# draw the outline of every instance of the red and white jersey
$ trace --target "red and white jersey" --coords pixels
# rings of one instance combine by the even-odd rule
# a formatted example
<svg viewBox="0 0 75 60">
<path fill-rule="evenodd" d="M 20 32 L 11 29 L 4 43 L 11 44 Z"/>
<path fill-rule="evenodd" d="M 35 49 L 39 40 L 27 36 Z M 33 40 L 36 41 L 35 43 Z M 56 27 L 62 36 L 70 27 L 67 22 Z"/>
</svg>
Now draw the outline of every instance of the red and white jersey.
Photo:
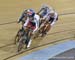
<svg viewBox="0 0 75 60">
<path fill-rule="evenodd" d="M 24 26 L 28 26 L 26 25 L 30 22 L 32 22 L 33 25 L 34 23 L 36 28 L 33 30 L 36 31 L 38 29 L 39 25 L 39 19 L 40 19 L 39 15 L 35 14 L 34 19 L 35 20 L 30 20 L 28 16 L 27 19 L 24 25 Z"/>
</svg>

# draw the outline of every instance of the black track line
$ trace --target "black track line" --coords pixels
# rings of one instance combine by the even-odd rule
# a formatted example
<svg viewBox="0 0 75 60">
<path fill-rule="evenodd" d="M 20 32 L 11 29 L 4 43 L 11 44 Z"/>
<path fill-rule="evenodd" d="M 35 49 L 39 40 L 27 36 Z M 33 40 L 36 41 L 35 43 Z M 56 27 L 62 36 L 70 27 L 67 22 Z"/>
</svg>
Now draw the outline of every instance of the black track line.
<svg viewBox="0 0 75 60">
<path fill-rule="evenodd" d="M 59 14 L 59 16 L 68 15 L 75 14 L 75 12 L 71 12 L 69 13 L 65 13 Z M 4 25 L 8 24 L 17 23 L 17 21 L 13 21 L 11 22 L 1 23 L 0 25 Z"/>
<path fill-rule="evenodd" d="M 69 30 L 65 30 L 52 33 L 46 35 L 51 35 L 64 32 L 68 31 L 72 31 L 75 30 L 75 29 L 67 29 Z M 8 46 L 15 45 L 14 43 L 9 43 L 11 44 L 7 44 L 5 45 L 0 47 L 0 49 Z"/>
<path fill-rule="evenodd" d="M 64 38 L 56 41 L 50 42 L 46 44 L 38 45 L 40 46 L 33 47 L 27 50 L 23 51 L 18 54 L 15 54 L 4 59 L 2 60 L 7 60 L 14 57 L 19 55 L 23 53 L 34 49 L 45 46 L 51 44 L 62 41 L 62 40 L 65 41 L 67 40 L 65 39 L 75 38 L 73 37 L 66 37 L 68 38 Z"/>
<path fill-rule="evenodd" d="M 13 21 L 11 22 L 1 23 L 0 25 L 7 25 L 8 24 L 17 23 L 17 21 Z"/>
</svg>

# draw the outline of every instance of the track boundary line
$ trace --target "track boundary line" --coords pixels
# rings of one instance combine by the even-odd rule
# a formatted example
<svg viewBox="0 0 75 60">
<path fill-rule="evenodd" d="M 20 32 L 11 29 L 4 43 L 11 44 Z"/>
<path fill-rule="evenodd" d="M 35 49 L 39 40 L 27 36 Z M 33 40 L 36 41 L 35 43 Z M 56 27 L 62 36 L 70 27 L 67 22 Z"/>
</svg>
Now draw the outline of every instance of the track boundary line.
<svg viewBox="0 0 75 60">
<path fill-rule="evenodd" d="M 65 30 L 61 31 L 48 34 L 46 35 L 51 35 L 63 32 L 70 31 L 71 31 L 75 30 L 75 29 L 67 29 L 69 30 Z M 0 47 L 0 49 L 11 45 L 16 45 L 13 43 L 9 43 L 11 44 L 7 44 L 5 45 Z"/>
<path fill-rule="evenodd" d="M 11 22 L 1 23 L 0 25 L 7 25 L 8 24 L 17 23 L 17 21 L 13 21 Z"/>
<path fill-rule="evenodd" d="M 39 45 L 35 47 L 33 47 L 27 50 L 23 51 L 18 54 L 15 54 L 4 59 L 2 60 L 6 60 L 12 58 L 21 54 L 28 51 L 41 47 L 51 44 L 62 41 L 62 40 L 66 41 L 66 39 L 75 38 L 73 37 L 69 37 L 61 39 L 60 39 L 56 41 L 50 42 L 45 44 Z"/>
<path fill-rule="evenodd" d="M 17 23 L 17 21 L 13 21 L 9 22 L 1 23 L 0 25 L 4 25 L 8 24 Z M 75 12 L 71 12 L 69 13 L 65 13 L 59 14 L 59 16 L 68 15 L 75 14 Z"/>
</svg>

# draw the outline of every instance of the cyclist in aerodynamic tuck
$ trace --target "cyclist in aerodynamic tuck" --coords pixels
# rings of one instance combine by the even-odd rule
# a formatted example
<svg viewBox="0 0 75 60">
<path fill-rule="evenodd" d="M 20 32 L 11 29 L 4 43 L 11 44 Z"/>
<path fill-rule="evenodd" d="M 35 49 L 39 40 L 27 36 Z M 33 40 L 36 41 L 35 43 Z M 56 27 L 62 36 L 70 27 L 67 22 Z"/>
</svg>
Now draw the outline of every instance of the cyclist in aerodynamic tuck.
<svg viewBox="0 0 75 60">
<path fill-rule="evenodd" d="M 32 29 L 31 36 L 35 34 L 35 33 L 39 27 L 39 19 L 40 19 L 39 15 L 37 15 L 33 9 L 28 9 L 27 11 L 28 17 L 24 25 L 24 29 L 26 29 L 27 26 L 30 27 L 31 31 Z M 33 40 L 30 39 L 28 43 L 27 48 L 30 47 L 31 41 Z"/>
<path fill-rule="evenodd" d="M 43 27 L 44 25 L 43 34 L 43 35 L 47 33 L 56 22 L 58 19 L 58 15 L 56 11 L 52 10 L 51 10 L 48 15 L 47 15 L 44 17 L 45 21 L 44 22 L 41 26 Z"/>
</svg>

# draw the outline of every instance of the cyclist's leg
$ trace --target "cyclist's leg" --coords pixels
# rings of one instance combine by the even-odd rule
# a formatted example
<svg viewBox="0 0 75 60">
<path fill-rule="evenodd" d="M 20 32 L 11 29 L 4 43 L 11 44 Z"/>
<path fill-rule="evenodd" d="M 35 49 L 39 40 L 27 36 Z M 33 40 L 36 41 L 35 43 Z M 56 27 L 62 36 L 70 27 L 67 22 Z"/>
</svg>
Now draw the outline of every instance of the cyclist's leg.
<svg viewBox="0 0 75 60">
<path fill-rule="evenodd" d="M 26 48 L 29 48 L 31 44 L 31 36 L 27 36 L 26 43 Z"/>
<path fill-rule="evenodd" d="M 51 25 L 49 23 L 45 26 L 44 31 L 47 32 L 51 29 Z"/>
</svg>

